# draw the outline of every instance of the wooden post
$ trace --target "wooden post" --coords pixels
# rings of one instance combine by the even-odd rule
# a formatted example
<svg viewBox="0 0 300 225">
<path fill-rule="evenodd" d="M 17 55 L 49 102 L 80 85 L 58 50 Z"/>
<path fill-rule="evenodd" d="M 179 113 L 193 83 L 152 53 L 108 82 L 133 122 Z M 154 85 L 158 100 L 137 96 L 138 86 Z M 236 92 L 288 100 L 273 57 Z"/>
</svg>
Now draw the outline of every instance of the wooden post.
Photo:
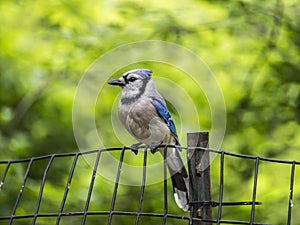
<svg viewBox="0 0 300 225">
<path fill-rule="evenodd" d="M 210 163 L 209 152 L 202 149 L 188 149 L 187 153 L 188 161 L 190 184 L 189 189 L 189 193 L 191 205 L 190 214 L 191 218 L 197 218 L 205 220 L 209 220 L 212 219 L 212 209 L 209 203 L 211 201 L 210 168 Z M 209 132 L 197 132 L 195 133 L 187 133 L 187 139 L 188 147 L 197 147 L 208 148 L 209 144 Z M 191 225 L 211 225 L 211 222 L 207 222 L 195 220 L 191 220 Z"/>
</svg>

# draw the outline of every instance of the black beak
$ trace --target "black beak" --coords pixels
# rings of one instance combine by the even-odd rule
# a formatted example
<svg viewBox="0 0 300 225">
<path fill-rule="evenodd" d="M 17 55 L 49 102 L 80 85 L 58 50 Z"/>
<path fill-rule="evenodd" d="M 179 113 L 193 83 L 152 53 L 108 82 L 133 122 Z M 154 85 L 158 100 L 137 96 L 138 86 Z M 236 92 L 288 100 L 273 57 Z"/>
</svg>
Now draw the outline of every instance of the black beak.
<svg viewBox="0 0 300 225">
<path fill-rule="evenodd" d="M 122 87 L 126 85 L 120 80 L 118 79 L 116 80 L 112 80 L 108 82 L 108 84 L 116 86 L 118 86 Z"/>
</svg>

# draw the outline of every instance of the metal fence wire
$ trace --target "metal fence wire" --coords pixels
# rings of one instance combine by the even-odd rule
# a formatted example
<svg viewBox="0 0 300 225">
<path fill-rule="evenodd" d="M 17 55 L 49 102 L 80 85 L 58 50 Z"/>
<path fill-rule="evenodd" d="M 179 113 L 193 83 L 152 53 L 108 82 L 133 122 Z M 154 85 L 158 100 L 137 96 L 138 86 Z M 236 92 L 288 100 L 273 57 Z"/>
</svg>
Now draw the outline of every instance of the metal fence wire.
<svg viewBox="0 0 300 225">
<path fill-rule="evenodd" d="M 297 224 L 299 220 L 299 206 L 295 203 L 300 200 L 298 195 L 293 196 L 295 183 L 300 182 L 295 178 L 296 168 L 300 162 L 292 160 L 281 160 L 214 150 L 196 143 L 193 147 L 190 142 L 187 147 L 181 147 L 182 153 L 188 155 L 188 166 L 193 192 L 190 200 L 191 212 L 184 212 L 178 209 L 173 199 L 165 161 L 160 172 L 163 178 L 161 183 L 148 185 L 147 178 L 152 171 L 148 169 L 147 163 L 152 156 L 146 147 L 139 148 L 139 155 L 141 161 L 140 186 L 125 188 L 121 181 L 124 172 L 123 167 L 126 157 L 134 157 L 130 147 L 114 148 L 105 148 L 96 150 L 72 153 L 55 154 L 25 159 L 0 161 L 1 182 L 0 187 L 0 224 L 18 225 L 23 224 L 61 224 L 80 224 L 84 225 L 93 224 L 134 224 L 138 225 L 153 224 L 250 224 L 273 224 L 276 219 L 270 220 L 269 214 L 277 215 L 280 224 Z M 269 190 L 274 194 L 281 192 L 283 197 L 280 201 L 280 209 L 274 208 L 277 212 L 272 212 L 272 206 L 275 204 L 270 197 L 266 198 L 259 191 L 265 181 L 259 178 L 262 172 L 271 174 L 278 173 L 278 180 L 274 181 L 273 190 Z M 114 154 L 118 162 L 116 168 L 108 168 L 114 175 L 114 183 L 98 175 L 102 168 L 103 158 L 106 153 Z M 204 163 L 202 159 L 207 152 L 211 159 L 215 158 L 205 170 L 208 174 L 197 174 L 197 166 L 202 166 Z M 242 180 L 246 183 L 240 183 L 239 187 L 232 187 L 230 183 L 234 179 Z M 93 167 L 84 166 L 85 156 L 93 160 Z M 275 168 L 284 166 L 285 174 L 280 174 Z M 206 209 L 211 210 L 211 216 L 203 215 Z M 237 169 L 233 165 L 245 165 L 245 169 Z M 207 190 L 209 195 L 199 196 L 194 194 L 202 195 Z M 268 172 L 268 165 L 272 166 L 272 170 Z M 230 200 L 229 196 L 240 196 Z M 195 153 L 201 153 L 198 159 Z M 109 182 L 111 189 L 107 190 Z M 165 150 L 171 146 L 164 146 Z M 282 182 L 287 182 L 282 186 Z"/>
</svg>

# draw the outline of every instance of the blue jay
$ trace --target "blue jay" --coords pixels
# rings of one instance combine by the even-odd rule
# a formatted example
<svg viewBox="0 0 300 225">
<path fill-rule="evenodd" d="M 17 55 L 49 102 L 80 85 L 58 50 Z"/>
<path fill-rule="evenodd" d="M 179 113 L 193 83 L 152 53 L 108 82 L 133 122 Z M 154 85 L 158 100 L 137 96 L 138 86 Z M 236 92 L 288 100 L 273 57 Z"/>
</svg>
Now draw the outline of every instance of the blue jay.
<svg viewBox="0 0 300 225">
<path fill-rule="evenodd" d="M 158 92 L 154 82 L 151 78 L 152 71 L 147 69 L 136 69 L 124 73 L 119 79 L 110 81 L 107 84 L 119 86 L 122 88 L 122 95 L 119 104 L 118 110 L 119 118 L 127 130 L 139 143 L 132 146 L 137 146 L 142 143 L 152 148 L 164 144 L 179 145 L 179 141 L 174 123 L 168 110 L 164 99 Z M 173 186 L 174 196 L 177 205 L 185 211 L 189 210 L 188 190 L 189 186 L 188 175 L 181 157 L 177 148 L 167 148 L 166 160 L 168 169 L 170 173 Z M 162 155 L 164 154 L 164 148 L 158 148 Z"/>
</svg>

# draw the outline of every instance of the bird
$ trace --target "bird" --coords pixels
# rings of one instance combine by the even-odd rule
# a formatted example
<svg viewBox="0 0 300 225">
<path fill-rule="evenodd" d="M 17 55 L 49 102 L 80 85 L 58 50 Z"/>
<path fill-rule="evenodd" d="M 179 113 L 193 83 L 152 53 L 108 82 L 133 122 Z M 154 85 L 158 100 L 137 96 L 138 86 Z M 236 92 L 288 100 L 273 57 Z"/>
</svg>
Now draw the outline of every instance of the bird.
<svg viewBox="0 0 300 225">
<path fill-rule="evenodd" d="M 153 154 L 158 151 L 164 156 L 164 148 L 158 146 L 167 145 L 172 145 L 172 147 L 167 147 L 166 154 L 166 162 L 171 178 L 175 201 L 179 208 L 185 211 L 189 211 L 189 178 L 182 159 L 180 155 L 180 148 L 176 147 L 180 145 L 175 125 L 167 107 L 167 105 L 164 99 L 159 93 L 153 80 L 151 77 L 153 71 L 149 69 L 136 69 L 125 72 L 119 79 L 109 81 L 108 84 L 121 87 L 122 92 L 118 107 L 118 115 L 120 120 L 127 130 L 138 142 L 137 144 L 133 144 L 132 147 L 134 148 L 144 144 L 151 149 Z"/>
</svg>

